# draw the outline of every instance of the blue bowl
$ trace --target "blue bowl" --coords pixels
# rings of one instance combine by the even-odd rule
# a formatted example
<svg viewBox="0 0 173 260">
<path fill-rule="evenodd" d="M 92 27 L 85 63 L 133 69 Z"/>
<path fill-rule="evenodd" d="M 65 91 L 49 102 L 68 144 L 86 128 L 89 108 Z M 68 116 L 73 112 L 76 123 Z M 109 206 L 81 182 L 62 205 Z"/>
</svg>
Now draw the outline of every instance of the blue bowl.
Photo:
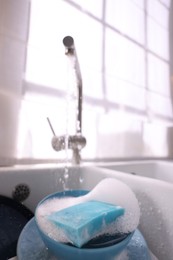
<svg viewBox="0 0 173 260">
<path fill-rule="evenodd" d="M 37 223 L 37 218 L 35 218 L 38 229 L 41 237 L 47 247 L 53 255 L 62 260 L 69 260 L 73 259 L 78 260 L 89 260 L 94 259 L 105 260 L 109 260 L 113 259 L 121 253 L 126 247 L 133 235 L 133 233 L 128 234 L 121 236 L 110 236 L 104 237 L 100 239 L 95 239 L 91 240 L 88 244 L 81 248 L 78 248 L 70 244 L 61 243 L 54 240 L 49 237 L 40 227 L 38 221 Z M 37 208 L 44 202 L 49 199 L 60 197 L 69 196 L 75 197 L 82 196 L 88 193 L 88 191 L 82 190 L 69 190 L 65 191 L 48 195 L 48 196 L 41 200 L 37 206 L 35 213 L 37 212 Z"/>
</svg>

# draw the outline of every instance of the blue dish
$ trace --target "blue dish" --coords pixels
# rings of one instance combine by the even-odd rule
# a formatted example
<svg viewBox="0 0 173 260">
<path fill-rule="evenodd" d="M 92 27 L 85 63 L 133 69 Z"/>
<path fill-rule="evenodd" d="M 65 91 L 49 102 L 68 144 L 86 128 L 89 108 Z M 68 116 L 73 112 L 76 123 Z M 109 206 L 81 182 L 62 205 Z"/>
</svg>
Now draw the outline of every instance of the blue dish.
<svg viewBox="0 0 173 260">
<path fill-rule="evenodd" d="M 35 218 L 32 218 L 26 225 L 22 231 L 18 241 L 17 248 L 17 254 L 18 260 L 62 260 L 62 258 L 53 256 L 51 252 L 48 250 L 43 241 L 38 230 L 35 220 Z M 136 230 L 133 235 L 125 250 L 127 255 L 128 255 L 128 260 L 151 260 L 149 252 L 145 241 L 142 235 L 139 230 Z M 92 256 L 90 260 L 93 259 Z M 123 257 L 119 259 L 123 259 Z M 124 250 L 122 253 L 123 254 Z"/>
<path fill-rule="evenodd" d="M 30 260 L 28 259 L 37 260 L 58 259 L 65 260 L 69 260 L 73 259 L 78 260 L 88 260 L 92 259 L 109 260 L 115 259 L 121 252 L 128 249 L 128 255 L 133 257 L 128 259 L 139 260 L 150 260 L 147 246 L 141 234 L 136 230 L 134 235 L 134 233 L 129 234 L 122 238 L 120 236 L 117 244 L 116 237 L 109 237 L 105 240 L 95 241 L 91 243 L 85 248 L 78 248 L 73 246 L 69 244 L 60 243 L 52 239 L 45 233 L 40 229 L 36 219 L 30 223 L 30 230 L 27 225 L 24 229 L 19 240 L 18 247 L 18 256 L 19 260 Z M 46 197 L 39 203 L 37 207 L 39 207 L 45 200 L 50 199 L 54 197 L 71 196 L 75 197 L 85 195 L 88 191 L 76 190 L 71 191 L 66 191 L 52 194 Z M 143 247 L 143 257 L 140 255 L 135 252 L 139 252 L 139 248 L 137 248 L 140 240 L 140 249 L 141 251 Z M 132 250 L 128 248 L 128 247 L 132 240 Z M 134 258 L 134 253 L 138 257 Z M 136 240 L 133 239 L 135 235 Z M 25 259 L 24 253 L 27 257 Z M 32 256 L 28 258 L 29 254 Z M 49 250 L 45 249 L 48 248 Z"/>
<path fill-rule="evenodd" d="M 129 234 L 123 239 L 118 243 L 112 243 L 112 237 L 108 238 L 107 241 L 107 246 L 103 246 L 103 241 L 101 240 L 95 243 L 97 247 L 88 246 L 87 247 L 79 248 L 76 247 L 71 244 L 67 244 L 58 242 L 49 237 L 40 227 L 36 218 L 36 223 L 41 236 L 45 244 L 52 254 L 56 256 L 66 260 L 70 260 L 73 259 L 78 260 L 82 259 L 83 260 L 94 259 L 94 258 L 102 260 L 107 260 L 116 256 L 120 254 L 122 250 L 126 247 L 130 240 L 133 234 Z M 38 205 L 36 209 L 36 216 L 37 214 L 37 208 L 47 200 L 54 198 L 69 196 L 76 197 L 84 195 L 88 193 L 88 191 L 80 190 L 67 190 L 69 191 L 65 191 L 57 193 L 51 194 L 44 198 Z M 98 247 L 99 243 L 101 243 L 100 247 Z"/>
</svg>

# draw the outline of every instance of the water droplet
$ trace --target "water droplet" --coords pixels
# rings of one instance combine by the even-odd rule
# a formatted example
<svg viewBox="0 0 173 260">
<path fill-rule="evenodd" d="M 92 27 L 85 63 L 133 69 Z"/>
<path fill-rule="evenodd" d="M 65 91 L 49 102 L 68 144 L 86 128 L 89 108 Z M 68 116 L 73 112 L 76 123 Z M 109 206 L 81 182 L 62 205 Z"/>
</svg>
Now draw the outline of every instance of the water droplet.
<svg viewBox="0 0 173 260">
<path fill-rule="evenodd" d="M 64 172 L 64 178 L 67 179 L 69 178 L 69 172 L 68 167 L 65 167 Z"/>
<path fill-rule="evenodd" d="M 64 179 L 68 179 L 69 175 L 68 173 L 65 173 L 64 177 L 66 178 Z"/>
<path fill-rule="evenodd" d="M 82 176 L 80 176 L 79 181 L 81 183 L 83 183 L 84 179 Z"/>
</svg>

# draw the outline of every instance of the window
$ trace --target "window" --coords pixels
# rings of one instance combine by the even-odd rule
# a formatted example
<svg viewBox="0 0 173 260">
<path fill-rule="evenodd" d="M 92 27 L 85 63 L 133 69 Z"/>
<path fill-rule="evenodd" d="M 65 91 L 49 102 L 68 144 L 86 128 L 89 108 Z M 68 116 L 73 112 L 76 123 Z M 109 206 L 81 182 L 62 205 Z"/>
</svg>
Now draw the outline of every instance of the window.
<svg viewBox="0 0 173 260">
<path fill-rule="evenodd" d="M 159 122 L 163 125 L 171 125 L 173 118 L 170 91 L 170 79 L 169 70 L 170 66 L 169 47 L 169 15 L 170 1 L 154 0 L 150 1 L 142 0 L 87 0 L 33 0 L 31 4 L 30 22 L 24 85 L 24 95 L 21 116 L 21 133 L 25 133 L 20 140 L 20 156 L 36 158 L 61 158 L 61 153 L 54 152 L 51 146 L 52 133 L 45 118 L 49 117 L 57 135 L 65 134 L 66 132 L 73 133 L 75 118 L 75 90 L 71 73 L 64 54 L 64 47 L 61 40 L 67 35 L 73 36 L 82 72 L 84 100 L 83 105 L 83 132 L 89 142 L 83 152 L 86 157 L 95 158 L 97 142 L 96 138 L 100 130 L 97 123 L 103 117 L 110 115 L 113 123 L 117 118 L 118 113 L 122 115 L 120 120 L 134 118 L 142 122 Z M 108 134 L 110 129 L 105 128 Z"/>
</svg>

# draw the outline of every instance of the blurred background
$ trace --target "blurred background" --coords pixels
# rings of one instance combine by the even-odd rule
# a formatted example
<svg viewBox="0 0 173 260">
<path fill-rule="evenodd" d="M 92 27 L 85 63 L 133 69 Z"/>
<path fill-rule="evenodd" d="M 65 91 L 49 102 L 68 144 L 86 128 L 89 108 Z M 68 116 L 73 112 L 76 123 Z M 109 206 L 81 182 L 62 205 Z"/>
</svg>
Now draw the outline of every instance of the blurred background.
<svg viewBox="0 0 173 260">
<path fill-rule="evenodd" d="M 47 121 L 47 116 L 51 121 L 56 135 L 73 134 L 75 130 L 76 104 L 76 88 L 74 79 L 66 59 L 64 47 L 62 41 L 65 36 L 70 35 L 74 38 L 83 80 L 83 134 L 87 140 L 87 145 L 82 151 L 82 157 L 84 161 L 91 160 L 97 161 L 110 160 L 152 158 L 173 159 L 173 90 L 173 2 L 169 0 L 65 0 L 0 0 L 0 165 L 7 165 L 17 163 L 26 163 L 60 161 L 66 157 L 65 151 L 55 152 L 51 145 L 52 133 Z"/>
</svg>

